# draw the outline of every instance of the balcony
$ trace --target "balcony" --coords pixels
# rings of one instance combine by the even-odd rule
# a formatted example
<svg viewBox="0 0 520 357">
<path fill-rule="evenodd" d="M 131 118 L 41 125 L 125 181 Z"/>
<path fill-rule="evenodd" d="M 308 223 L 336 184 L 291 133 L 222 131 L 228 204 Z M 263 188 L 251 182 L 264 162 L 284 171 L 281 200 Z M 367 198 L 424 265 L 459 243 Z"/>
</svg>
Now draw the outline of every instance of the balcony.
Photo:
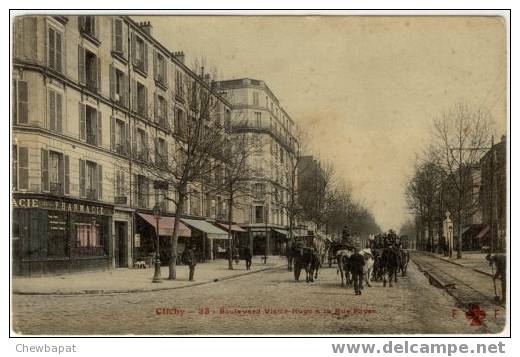
<svg viewBox="0 0 520 357">
<path fill-rule="evenodd" d="M 86 198 L 90 200 L 96 200 L 98 199 L 97 194 L 97 190 L 95 189 L 91 189 L 87 188 L 86 191 Z"/>
<path fill-rule="evenodd" d="M 93 145 L 97 145 L 97 138 L 95 134 L 91 133 L 87 133 L 86 138 L 86 142 L 89 144 Z"/>
<path fill-rule="evenodd" d="M 117 204 L 126 205 L 127 203 L 127 197 L 125 196 L 115 196 L 114 199 L 114 203 Z"/>
<path fill-rule="evenodd" d="M 148 195 L 146 194 L 139 194 L 138 197 L 138 201 L 137 203 L 139 207 L 144 208 L 148 208 Z"/>
<path fill-rule="evenodd" d="M 121 155 L 128 155 L 128 146 L 123 144 L 116 144 L 115 150 L 116 152 L 117 153 Z"/>
<path fill-rule="evenodd" d="M 54 195 L 58 195 L 60 196 L 64 194 L 63 190 L 63 186 L 62 183 L 56 182 L 51 182 L 50 185 L 50 193 Z"/>
</svg>

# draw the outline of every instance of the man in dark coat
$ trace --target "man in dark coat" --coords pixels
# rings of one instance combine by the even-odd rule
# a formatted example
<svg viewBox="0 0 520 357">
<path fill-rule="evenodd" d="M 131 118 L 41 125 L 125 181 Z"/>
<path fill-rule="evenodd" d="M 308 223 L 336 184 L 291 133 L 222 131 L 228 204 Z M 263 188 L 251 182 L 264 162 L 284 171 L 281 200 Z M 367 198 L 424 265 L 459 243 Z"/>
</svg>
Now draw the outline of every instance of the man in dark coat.
<svg viewBox="0 0 520 357">
<path fill-rule="evenodd" d="M 383 286 L 386 287 L 387 275 L 389 279 L 389 286 L 392 287 L 392 278 L 398 279 L 396 278 L 398 263 L 398 258 L 397 254 L 392 245 L 393 244 L 388 244 L 384 249 L 381 256 L 381 260 L 383 271 Z"/>
<path fill-rule="evenodd" d="M 490 265 L 494 264 L 496 270 L 492 280 L 495 285 L 495 280 L 500 278 L 501 286 L 502 302 L 505 302 L 506 296 L 506 287 L 507 283 L 506 278 L 506 272 L 507 260 L 504 254 L 489 254 L 485 257 L 487 261 L 488 260 Z"/>
<path fill-rule="evenodd" d="M 197 263 L 197 262 L 194 251 L 192 246 L 189 245 L 188 244 L 182 254 L 181 259 L 182 263 L 189 266 L 189 281 L 193 281 L 194 277 L 195 267 Z"/>
<path fill-rule="evenodd" d="M 242 251 L 243 257 L 245 261 L 246 265 L 246 270 L 250 270 L 252 262 L 252 257 L 251 252 L 249 247 L 245 246 L 243 248 L 242 246 Z"/>
<path fill-rule="evenodd" d="M 365 264 L 364 257 L 360 254 L 358 249 L 356 248 L 352 254 L 349 259 L 349 265 L 352 276 L 355 293 L 355 295 L 361 295 L 362 284 L 363 280 L 363 268 Z"/>
</svg>

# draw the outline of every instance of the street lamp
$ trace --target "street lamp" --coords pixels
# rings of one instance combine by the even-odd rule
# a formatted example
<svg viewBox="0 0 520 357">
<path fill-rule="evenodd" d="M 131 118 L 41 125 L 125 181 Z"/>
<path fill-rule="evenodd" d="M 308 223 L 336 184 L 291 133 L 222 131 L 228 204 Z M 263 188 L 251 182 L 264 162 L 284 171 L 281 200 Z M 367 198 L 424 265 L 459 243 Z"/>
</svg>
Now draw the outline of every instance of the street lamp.
<svg viewBox="0 0 520 357">
<path fill-rule="evenodd" d="M 153 279 L 152 283 L 160 283 L 162 282 L 161 277 L 161 263 L 160 259 L 159 238 L 159 221 L 161 218 L 161 212 L 160 205 L 156 204 L 153 210 L 153 214 L 156 220 L 156 242 L 155 265 L 155 270 Z"/>
</svg>

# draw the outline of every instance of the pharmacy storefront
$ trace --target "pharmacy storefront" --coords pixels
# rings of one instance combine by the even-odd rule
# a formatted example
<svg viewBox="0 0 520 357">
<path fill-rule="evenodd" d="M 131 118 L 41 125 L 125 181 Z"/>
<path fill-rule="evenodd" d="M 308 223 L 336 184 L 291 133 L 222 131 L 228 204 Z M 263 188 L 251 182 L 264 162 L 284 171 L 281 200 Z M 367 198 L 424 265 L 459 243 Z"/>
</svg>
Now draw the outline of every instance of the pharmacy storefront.
<svg viewBox="0 0 520 357">
<path fill-rule="evenodd" d="M 96 202 L 34 195 L 15 195 L 12 204 L 13 208 L 12 217 L 12 258 L 14 275 L 39 275 L 103 269 L 109 269 L 112 265 L 112 243 L 111 230 L 112 218 L 114 210 L 112 206 Z"/>
</svg>

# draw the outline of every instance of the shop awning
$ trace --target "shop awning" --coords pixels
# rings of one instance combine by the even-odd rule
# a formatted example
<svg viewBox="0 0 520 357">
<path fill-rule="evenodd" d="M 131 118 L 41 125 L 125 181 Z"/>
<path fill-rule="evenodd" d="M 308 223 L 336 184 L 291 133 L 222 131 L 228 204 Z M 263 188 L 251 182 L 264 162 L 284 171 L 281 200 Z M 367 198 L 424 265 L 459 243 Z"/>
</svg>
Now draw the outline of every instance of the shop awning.
<svg viewBox="0 0 520 357">
<path fill-rule="evenodd" d="M 159 236 L 170 236 L 173 234 L 173 230 L 175 221 L 174 217 L 163 216 L 159 221 Z M 156 229 L 156 220 L 153 215 L 141 213 L 136 213 L 155 229 Z M 179 222 L 179 236 L 184 237 L 191 237 L 191 230 L 185 225 L 181 222 Z"/>
<path fill-rule="evenodd" d="M 481 239 L 490 231 L 490 227 L 491 226 L 487 225 L 478 233 L 477 238 L 478 239 L 480 240 Z"/>
<path fill-rule="evenodd" d="M 286 236 L 288 235 L 288 231 L 286 230 L 278 229 L 274 228 L 273 230 L 278 233 Z"/>
<path fill-rule="evenodd" d="M 239 226 L 235 224 L 231 224 L 231 231 L 234 232 L 245 232 L 247 231 L 243 229 Z M 216 223 L 217 226 L 222 228 L 226 230 L 227 231 L 229 227 L 228 224 L 224 223 Z"/>
<path fill-rule="evenodd" d="M 228 239 L 228 233 L 225 231 L 220 229 L 207 221 L 191 219 L 184 219 L 183 217 L 182 222 L 193 228 L 207 234 L 207 238 L 212 239 Z"/>
</svg>

